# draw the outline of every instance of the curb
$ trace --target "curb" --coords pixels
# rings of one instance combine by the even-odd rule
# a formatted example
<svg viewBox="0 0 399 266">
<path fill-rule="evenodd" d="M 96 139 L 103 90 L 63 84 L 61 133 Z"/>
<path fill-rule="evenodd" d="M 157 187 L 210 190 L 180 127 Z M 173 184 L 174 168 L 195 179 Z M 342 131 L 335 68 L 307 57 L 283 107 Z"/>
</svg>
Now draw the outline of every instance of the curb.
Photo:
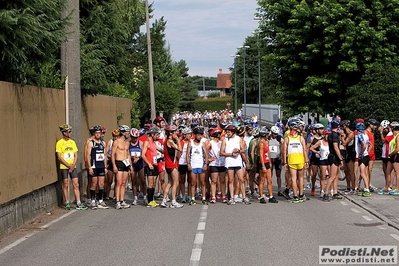
<svg viewBox="0 0 399 266">
<path fill-rule="evenodd" d="M 364 206 L 365 205 L 359 202 L 359 201 L 352 198 L 344 194 L 339 192 L 344 198 L 353 203 L 359 207 L 363 209 L 384 222 L 389 226 L 394 228 L 397 230 L 399 230 L 399 225 L 396 224 L 392 222 L 384 215 L 374 209 L 373 208 Z"/>
</svg>

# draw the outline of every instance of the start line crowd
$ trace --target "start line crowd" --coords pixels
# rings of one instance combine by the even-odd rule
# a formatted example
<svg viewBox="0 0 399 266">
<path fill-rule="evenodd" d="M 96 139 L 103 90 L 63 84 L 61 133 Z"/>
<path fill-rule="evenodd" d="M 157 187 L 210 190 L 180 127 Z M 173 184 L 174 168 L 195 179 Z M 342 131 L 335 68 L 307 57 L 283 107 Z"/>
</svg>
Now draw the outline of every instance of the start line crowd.
<svg viewBox="0 0 399 266">
<path fill-rule="evenodd" d="M 112 131 L 112 138 L 105 143 L 104 138 L 107 129 L 98 125 L 89 129 L 91 136 L 87 139 L 84 149 L 84 160 L 89 180 L 87 190 L 88 200 L 85 204 L 81 202 L 76 167 L 78 149 L 75 142 L 71 139 L 72 127 L 66 124 L 59 126 L 63 137 L 56 143 L 56 151 L 63 183 L 63 192 L 66 210 L 71 208 L 68 196 L 68 175 L 72 180 L 78 210 L 95 209 L 108 209 L 111 186 L 114 181 L 114 200 L 116 209 L 130 208 L 130 204 L 125 201 L 126 184 L 130 179 L 134 198 L 132 205 L 138 205 L 139 196 L 143 198 L 143 203 L 148 207 L 182 208 L 184 203 L 196 205 L 196 196 L 201 198 L 201 205 L 215 204 L 218 200 L 229 205 L 238 203 L 251 204 L 250 197 L 261 203 L 278 203 L 273 193 L 272 180 L 273 170 L 277 178 L 278 195 L 296 204 L 308 200 L 304 194 L 304 181 L 305 171 L 310 177 L 311 196 L 315 196 L 318 187 L 320 196 L 325 202 L 344 199 L 338 193 L 338 183 L 340 168 L 344 167 L 347 187 L 345 193 L 369 197 L 375 188 L 371 184 L 371 173 L 375 159 L 374 146 L 374 131 L 378 130 L 383 142 L 382 153 L 383 167 L 386 183 L 385 187 L 378 190 L 378 194 L 399 194 L 398 181 L 393 189 L 395 172 L 398 177 L 399 165 L 399 123 L 385 120 L 379 124 L 375 119 L 364 120 L 360 118 L 353 123 L 348 120 L 342 120 L 337 116 L 331 121 L 327 130 L 322 123 L 310 124 L 305 132 L 305 123 L 299 118 L 291 119 L 285 124 L 279 122 L 270 128 L 253 126 L 253 122 L 248 120 L 243 123 L 223 121 L 209 121 L 207 131 L 194 120 L 190 125 L 175 123 L 168 126 L 162 116 L 153 120 L 154 127 L 147 123 L 142 129 L 129 128 L 126 124 Z M 285 167 L 285 188 L 282 189 L 281 169 Z M 320 184 L 317 188 L 316 179 L 319 174 Z M 165 182 L 165 172 L 168 173 L 168 182 Z M 160 205 L 154 199 L 162 199 Z M 359 189 L 363 180 L 364 188 Z M 158 192 L 154 191 L 158 182 Z"/>
</svg>

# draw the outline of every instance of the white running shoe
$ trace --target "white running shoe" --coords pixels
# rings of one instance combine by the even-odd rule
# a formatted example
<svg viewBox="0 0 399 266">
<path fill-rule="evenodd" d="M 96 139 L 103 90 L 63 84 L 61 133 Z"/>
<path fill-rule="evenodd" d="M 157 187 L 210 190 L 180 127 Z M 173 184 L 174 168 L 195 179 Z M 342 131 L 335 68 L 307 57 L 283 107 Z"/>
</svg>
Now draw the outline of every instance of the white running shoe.
<svg viewBox="0 0 399 266">
<path fill-rule="evenodd" d="M 128 204 L 124 201 L 121 203 L 121 207 L 125 209 L 130 208 L 130 205 Z"/>
<path fill-rule="evenodd" d="M 103 201 L 99 202 L 99 204 L 97 206 L 98 209 L 108 209 L 109 207 L 104 203 L 106 202 Z"/>
<path fill-rule="evenodd" d="M 92 199 L 91 203 L 92 204 L 88 206 L 92 207 L 90 208 L 94 210 L 98 208 L 97 207 L 96 200 L 93 201 Z"/>
<path fill-rule="evenodd" d="M 242 203 L 243 201 L 244 200 L 240 197 L 234 197 L 234 201 L 237 203 Z"/>
<path fill-rule="evenodd" d="M 170 205 L 170 208 L 181 208 L 185 205 L 180 204 L 177 202 L 175 203 Z"/>
</svg>

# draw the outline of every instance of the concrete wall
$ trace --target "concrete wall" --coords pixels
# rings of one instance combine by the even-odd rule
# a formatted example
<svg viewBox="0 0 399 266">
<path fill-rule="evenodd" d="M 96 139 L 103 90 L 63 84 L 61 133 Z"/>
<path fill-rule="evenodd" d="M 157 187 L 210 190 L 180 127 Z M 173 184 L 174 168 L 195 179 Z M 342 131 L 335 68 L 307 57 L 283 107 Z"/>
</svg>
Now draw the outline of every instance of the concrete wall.
<svg viewBox="0 0 399 266">
<path fill-rule="evenodd" d="M 58 179 L 55 152 L 55 145 L 61 134 L 58 128 L 60 124 L 65 123 L 65 114 L 64 91 L 30 86 L 23 86 L 5 82 L 0 82 L 0 123 L 1 127 L 0 134 L 0 165 L 1 169 L 0 180 L 0 227 L 2 227 L 2 221 L 4 214 L 3 210 L 8 203 L 28 194 L 54 184 Z M 87 96 L 82 103 L 82 142 L 89 136 L 88 127 L 97 124 L 107 127 L 108 131 L 106 139 L 110 137 L 110 131 L 117 126 L 117 116 L 124 116 L 119 123 L 130 125 L 130 116 L 131 100 L 106 96 Z M 79 150 L 83 149 L 82 143 L 77 143 Z M 51 201 L 43 205 L 53 205 Z M 52 201 L 53 196 L 45 197 Z M 78 163 L 82 163 L 81 157 Z"/>
</svg>

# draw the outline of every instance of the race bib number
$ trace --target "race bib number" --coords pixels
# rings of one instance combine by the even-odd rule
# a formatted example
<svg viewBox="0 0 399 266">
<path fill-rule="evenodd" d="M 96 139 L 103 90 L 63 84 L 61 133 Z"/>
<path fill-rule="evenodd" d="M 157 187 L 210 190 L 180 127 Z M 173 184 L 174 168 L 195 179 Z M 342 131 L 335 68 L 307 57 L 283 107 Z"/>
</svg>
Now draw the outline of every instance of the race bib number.
<svg viewBox="0 0 399 266">
<path fill-rule="evenodd" d="M 123 159 L 123 162 L 127 168 L 128 167 L 130 166 L 130 162 L 129 159 L 125 159 L 124 161 Z"/>
<path fill-rule="evenodd" d="M 104 154 L 96 154 L 96 161 L 103 161 L 104 159 Z"/>
<path fill-rule="evenodd" d="M 67 160 L 65 161 L 69 160 L 73 160 L 74 158 L 74 153 L 70 152 L 66 152 L 68 153 L 64 153 L 64 160 Z"/>
<path fill-rule="evenodd" d="M 155 155 L 153 158 L 153 164 L 157 164 L 157 157 Z"/>
<path fill-rule="evenodd" d="M 278 149 L 277 148 L 279 147 L 275 146 L 270 146 L 269 149 L 270 147 L 270 152 L 278 152 Z"/>
<path fill-rule="evenodd" d="M 140 157 L 141 156 L 141 152 L 131 152 L 131 156 L 134 157 Z"/>
</svg>

